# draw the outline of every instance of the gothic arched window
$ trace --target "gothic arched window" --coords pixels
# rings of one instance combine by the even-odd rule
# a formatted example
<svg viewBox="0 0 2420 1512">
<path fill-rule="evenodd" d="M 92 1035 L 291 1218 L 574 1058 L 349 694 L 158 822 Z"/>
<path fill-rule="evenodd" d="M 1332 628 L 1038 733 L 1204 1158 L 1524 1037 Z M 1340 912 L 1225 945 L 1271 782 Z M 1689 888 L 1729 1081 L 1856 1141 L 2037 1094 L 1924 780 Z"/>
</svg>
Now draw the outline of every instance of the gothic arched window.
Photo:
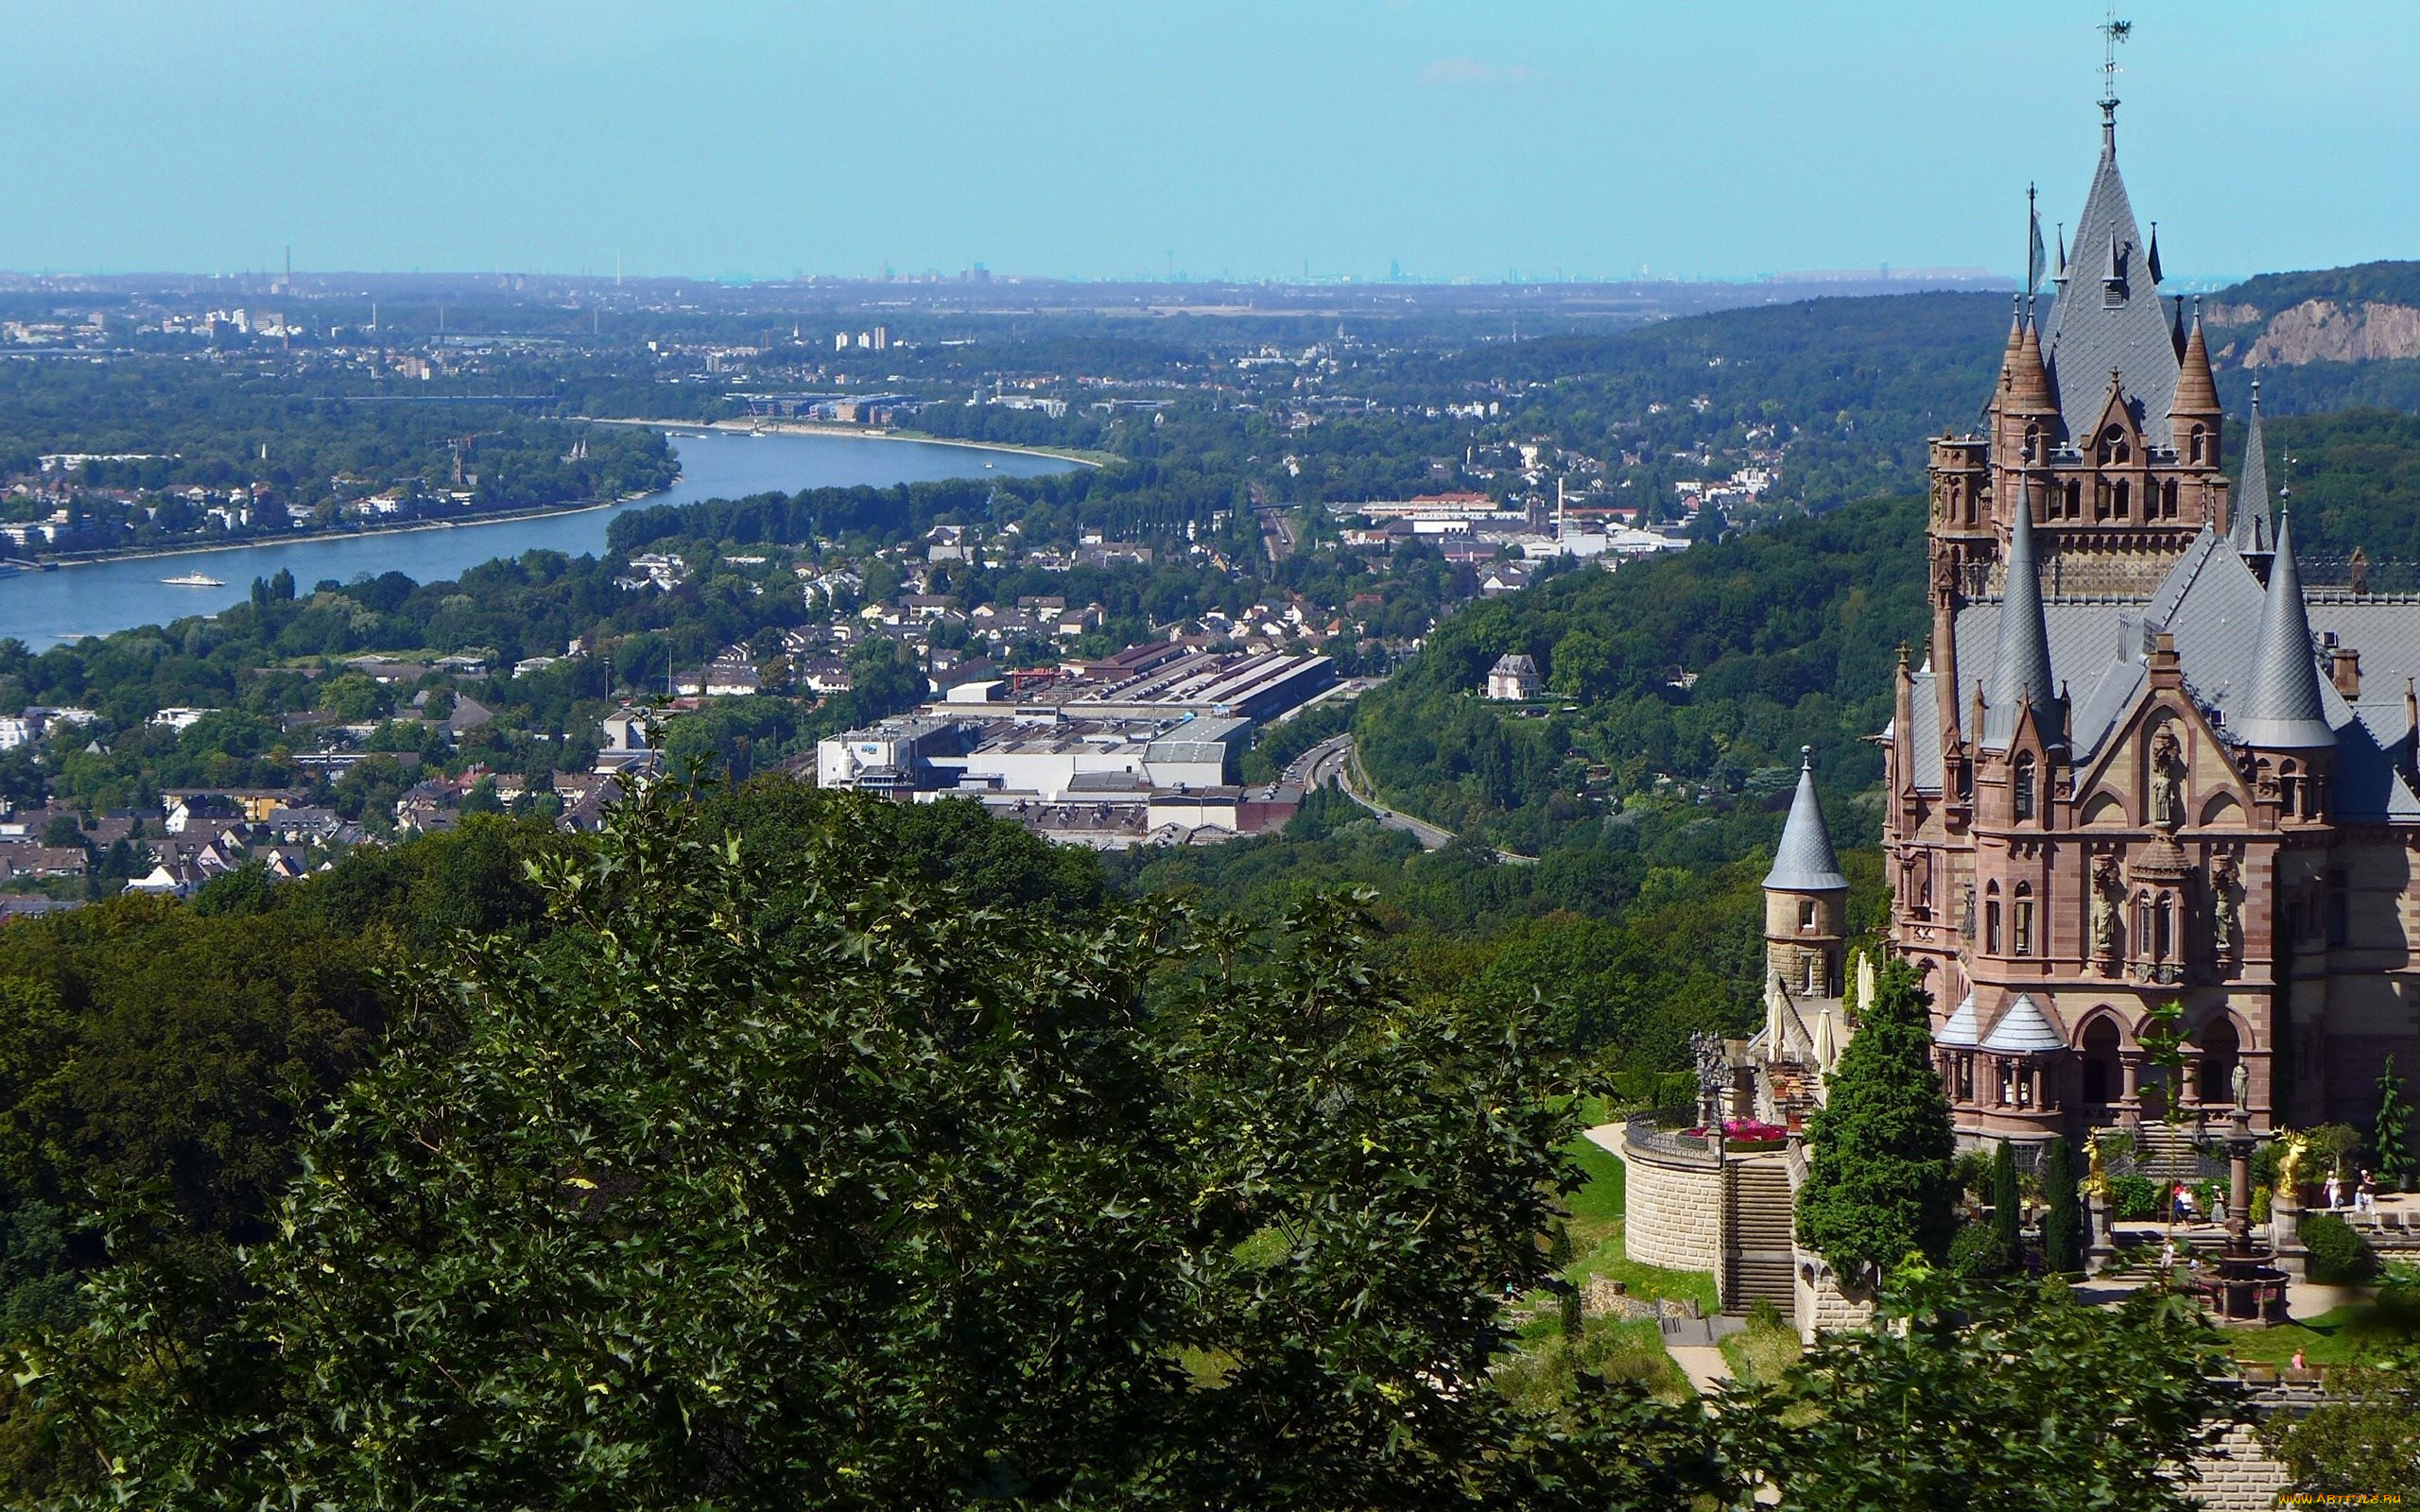
<svg viewBox="0 0 2420 1512">
<path fill-rule="evenodd" d="M 2207 448 L 2207 430 L 2205 426 L 2197 423 L 2190 429 L 2188 453 L 2190 462 L 2198 464 L 2205 462 Z"/>
<path fill-rule="evenodd" d="M 2038 422 L 2029 421 L 2025 428 L 2021 455 L 2023 461 L 2031 462 L 2038 459 L 2041 428 Z"/>
<path fill-rule="evenodd" d="M 2014 955 L 2021 956 L 2033 954 L 2034 903 L 2030 884 L 2020 883 L 2015 885 L 2013 908 L 2012 934 Z"/>
<path fill-rule="evenodd" d="M 2013 806 L 2014 818 L 2020 822 L 2033 820 L 2036 809 L 2036 776 L 2035 764 L 2031 754 L 2019 755 L 2014 766 L 2013 781 Z"/>
</svg>

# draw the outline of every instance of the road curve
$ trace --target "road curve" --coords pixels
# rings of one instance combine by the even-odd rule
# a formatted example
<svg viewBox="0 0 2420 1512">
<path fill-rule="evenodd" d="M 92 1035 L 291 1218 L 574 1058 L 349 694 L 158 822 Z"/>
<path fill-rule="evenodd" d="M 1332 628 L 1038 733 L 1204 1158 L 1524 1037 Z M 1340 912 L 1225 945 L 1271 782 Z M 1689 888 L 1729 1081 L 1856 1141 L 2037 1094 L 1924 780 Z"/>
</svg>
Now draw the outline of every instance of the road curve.
<svg viewBox="0 0 2420 1512">
<path fill-rule="evenodd" d="M 1377 818 L 1382 827 L 1411 834 L 1426 851 L 1441 850 L 1456 838 L 1453 832 L 1378 803 L 1358 790 L 1354 780 L 1354 742 L 1350 732 L 1328 738 L 1301 754 L 1288 768 L 1284 780 L 1289 784 L 1298 784 L 1306 792 L 1331 783 Z M 1535 858 L 1497 850 L 1493 853 L 1499 862 L 1513 864 L 1531 863 Z"/>
</svg>

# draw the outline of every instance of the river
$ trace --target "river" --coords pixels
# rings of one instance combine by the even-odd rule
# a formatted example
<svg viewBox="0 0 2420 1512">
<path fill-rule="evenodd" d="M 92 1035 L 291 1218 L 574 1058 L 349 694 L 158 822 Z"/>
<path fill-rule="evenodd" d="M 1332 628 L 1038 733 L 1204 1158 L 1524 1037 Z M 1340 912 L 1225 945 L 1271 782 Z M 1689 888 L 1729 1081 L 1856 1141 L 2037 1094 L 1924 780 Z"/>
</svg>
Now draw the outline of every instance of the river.
<svg viewBox="0 0 2420 1512">
<path fill-rule="evenodd" d="M 247 597 L 251 581 L 287 568 L 304 593 L 320 581 L 397 571 L 422 582 L 449 579 L 476 563 L 534 549 L 603 554 L 610 519 L 623 509 L 831 486 L 876 486 L 975 476 L 1029 476 L 1061 472 L 1080 465 L 1046 455 L 841 434 L 704 432 L 674 429 L 669 437 L 683 472 L 667 490 L 608 507 L 426 529 L 304 538 L 265 544 L 79 564 L 0 579 L 0 637 L 14 637 L 37 651 L 56 643 L 223 609 Z M 162 578 L 197 573 L 221 580 L 218 588 L 167 586 Z"/>
</svg>

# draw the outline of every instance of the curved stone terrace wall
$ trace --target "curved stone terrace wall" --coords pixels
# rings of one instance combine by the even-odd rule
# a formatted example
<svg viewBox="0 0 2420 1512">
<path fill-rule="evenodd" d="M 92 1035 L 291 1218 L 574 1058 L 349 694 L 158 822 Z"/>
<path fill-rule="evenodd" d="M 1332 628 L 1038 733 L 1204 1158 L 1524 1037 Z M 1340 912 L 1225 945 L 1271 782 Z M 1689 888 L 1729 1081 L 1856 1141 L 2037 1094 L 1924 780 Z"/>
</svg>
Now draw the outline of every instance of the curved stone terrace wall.
<svg viewBox="0 0 2420 1512">
<path fill-rule="evenodd" d="M 1722 1162 L 1712 1141 L 1656 1126 L 1652 1119 L 1634 1119 L 1625 1125 L 1623 1157 L 1626 1168 L 1626 1248 L 1633 1261 L 1668 1269 L 1720 1272 L 1721 1262 Z"/>
</svg>

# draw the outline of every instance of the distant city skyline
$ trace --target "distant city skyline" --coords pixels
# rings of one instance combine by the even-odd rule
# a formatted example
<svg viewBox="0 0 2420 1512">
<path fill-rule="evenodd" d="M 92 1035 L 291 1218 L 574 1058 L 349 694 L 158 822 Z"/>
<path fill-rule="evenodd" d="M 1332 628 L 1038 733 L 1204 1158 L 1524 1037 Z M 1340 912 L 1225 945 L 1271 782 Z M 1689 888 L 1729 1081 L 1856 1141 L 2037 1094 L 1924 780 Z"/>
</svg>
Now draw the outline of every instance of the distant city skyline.
<svg viewBox="0 0 2420 1512">
<path fill-rule="evenodd" d="M 250 3 L 187 9 L 110 0 L 67 9 L 0 0 L 12 43 L 16 129 L 0 139 L 0 268 L 30 273 L 275 271 L 290 247 L 297 269 L 514 271 L 723 278 L 994 272 L 1075 278 L 1740 279 L 1810 269 L 1968 267 L 2019 277 L 2026 183 L 2039 184 L 2046 231 L 2076 216 L 2098 146 L 2099 5 L 1533 5 L 1513 9 L 1377 0 L 1322 6 L 1127 7 L 1080 0 L 1040 9 L 916 3 L 868 7 Z M 2119 150 L 2141 215 L 2160 222 L 2163 258 L 2179 282 L 2419 255 L 2420 15 L 2384 0 L 2278 8 L 2247 0 L 2146 0 L 2120 60 Z"/>
</svg>

